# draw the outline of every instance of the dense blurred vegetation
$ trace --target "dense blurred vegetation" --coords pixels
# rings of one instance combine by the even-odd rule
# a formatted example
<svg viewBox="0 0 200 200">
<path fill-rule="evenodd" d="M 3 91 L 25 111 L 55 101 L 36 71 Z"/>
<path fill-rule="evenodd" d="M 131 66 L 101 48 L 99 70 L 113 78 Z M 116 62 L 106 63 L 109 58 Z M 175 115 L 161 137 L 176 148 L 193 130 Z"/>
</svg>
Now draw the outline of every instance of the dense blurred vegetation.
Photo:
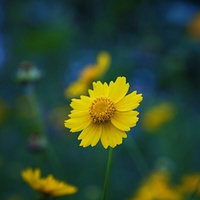
<svg viewBox="0 0 200 200">
<path fill-rule="evenodd" d="M 114 199 L 125 200 L 131 197 L 136 191 L 142 179 L 148 175 L 147 166 L 150 171 L 158 168 L 167 169 L 172 176 L 170 181 L 177 185 L 184 175 L 200 172 L 200 128 L 199 124 L 200 102 L 200 16 L 200 1 L 172 0 L 174 1 L 157 0 L 125 0 L 90 1 L 78 0 L 48 0 L 0 0 L 0 6 L 0 131 L 0 174 L 1 180 L 0 199 L 34 199 L 37 194 L 22 180 L 20 172 L 28 167 L 41 169 L 43 177 L 51 173 L 60 180 L 66 181 L 78 187 L 79 191 L 71 196 L 58 197 L 57 199 L 67 199 L 96 200 L 101 198 L 106 168 L 108 153 L 99 142 L 95 147 L 79 148 L 78 133 L 70 133 L 68 129 L 64 127 L 64 120 L 68 119 L 70 99 L 65 98 L 64 93 L 69 84 L 76 80 L 80 72 L 85 66 L 95 63 L 97 54 L 102 50 L 110 53 L 112 61 L 107 73 L 100 79 L 104 82 L 115 81 L 118 76 L 125 76 L 130 84 L 130 92 L 137 90 L 144 98 L 138 110 L 140 112 L 139 119 L 136 127 L 132 128 L 124 142 L 113 150 L 113 157 L 108 189 L 107 199 Z M 38 130 L 33 117 L 29 102 L 26 97 L 26 89 L 16 80 L 16 73 L 23 61 L 28 61 L 34 64 L 40 70 L 42 77 L 34 86 L 36 99 L 49 141 L 55 153 L 59 164 L 53 166 L 45 152 L 34 153 L 31 144 L 32 137 Z"/>
</svg>

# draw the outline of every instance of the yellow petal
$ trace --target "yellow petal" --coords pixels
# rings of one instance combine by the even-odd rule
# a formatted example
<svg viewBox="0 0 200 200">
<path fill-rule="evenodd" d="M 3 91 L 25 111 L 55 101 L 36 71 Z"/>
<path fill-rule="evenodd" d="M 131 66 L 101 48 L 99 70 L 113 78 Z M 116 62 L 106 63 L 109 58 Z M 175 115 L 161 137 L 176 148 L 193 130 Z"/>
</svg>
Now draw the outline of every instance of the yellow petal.
<svg viewBox="0 0 200 200">
<path fill-rule="evenodd" d="M 72 109 L 71 114 L 67 115 L 71 118 L 75 118 L 84 117 L 89 114 L 89 111 L 87 110 L 80 111 L 78 110 L 73 110 Z"/>
<path fill-rule="evenodd" d="M 81 100 L 82 100 L 87 103 L 89 104 L 93 101 L 92 100 L 91 98 L 87 96 L 82 95 L 80 96 Z"/>
<path fill-rule="evenodd" d="M 40 169 L 36 168 L 34 174 L 35 179 L 40 179 L 41 173 Z"/>
<path fill-rule="evenodd" d="M 90 124 L 91 120 L 89 113 L 83 117 L 79 116 L 81 117 L 76 117 L 71 119 L 65 120 L 65 127 L 72 129 L 69 131 L 73 132 L 77 132 L 82 130 Z"/>
<path fill-rule="evenodd" d="M 21 174 L 22 178 L 27 182 L 30 182 L 31 178 L 31 169 L 29 168 L 27 169 L 22 171 Z"/>
<path fill-rule="evenodd" d="M 61 182 L 55 179 L 54 179 L 53 175 L 49 175 L 45 178 L 41 178 L 41 173 L 39 169 L 31 170 L 33 169 L 29 168 L 27 169 L 22 171 L 21 174 L 23 179 L 34 189 L 44 194 L 47 194 L 53 196 L 60 196 L 62 195 L 75 193 L 77 190 L 78 189 L 74 186 L 73 186 L 61 181 Z"/>
<path fill-rule="evenodd" d="M 122 99 L 126 94 L 128 91 L 129 87 L 129 83 L 126 83 L 126 78 L 124 77 L 118 77 L 115 83 L 112 81 L 110 82 L 109 87 L 109 93 L 108 95 L 111 99 L 113 101 L 116 103 Z"/>
<path fill-rule="evenodd" d="M 102 127 L 101 125 L 100 128 L 101 130 L 100 130 L 97 132 L 96 133 L 91 144 L 92 147 L 96 145 L 99 141 L 102 133 Z"/>
<path fill-rule="evenodd" d="M 88 92 L 90 96 L 92 99 L 96 98 L 95 94 L 93 90 L 89 89 Z"/>
<path fill-rule="evenodd" d="M 82 99 L 72 99 L 72 103 L 69 105 L 75 110 L 88 110 L 90 103 L 89 102 L 89 98 L 88 100 L 89 96 L 88 98 L 84 98 L 87 96 L 82 96 Z"/>
<path fill-rule="evenodd" d="M 129 131 L 130 129 L 130 127 L 134 127 L 135 126 L 137 121 L 138 121 L 138 117 L 137 116 L 139 113 L 136 111 L 132 111 L 122 112 L 116 111 L 112 117 L 111 120 L 112 124 L 117 128 L 123 131 Z"/>
<path fill-rule="evenodd" d="M 57 190 L 52 191 L 51 194 L 53 196 L 58 196 L 72 194 L 76 192 L 77 192 L 77 187 L 67 184 L 64 184 L 62 188 Z"/>
<path fill-rule="evenodd" d="M 135 91 L 130 94 L 126 96 L 115 104 L 115 106 L 116 110 L 121 111 L 129 111 L 134 109 L 138 107 L 140 102 L 141 102 L 143 98 L 142 95 L 143 94 L 137 94 L 136 95 L 137 91 Z"/>
<path fill-rule="evenodd" d="M 110 122 L 107 122 L 103 124 L 102 129 L 101 141 L 103 146 L 105 147 L 103 148 L 108 148 L 106 147 L 111 146 L 113 149 L 117 144 L 121 144 L 122 142 L 122 136 L 123 134 L 125 138 L 126 136 L 126 134 L 122 131 L 118 129 Z"/>
<path fill-rule="evenodd" d="M 79 140 L 82 139 L 82 142 L 81 140 L 80 146 L 86 147 L 90 145 L 93 146 L 95 146 L 99 140 L 101 135 L 102 130 L 102 126 L 100 124 L 96 123 L 91 123 L 90 125 L 85 128 L 79 136 L 78 138 Z"/>
<path fill-rule="evenodd" d="M 111 61 L 111 57 L 109 53 L 104 51 L 103 51 L 99 53 L 97 57 L 97 62 L 96 60 L 97 64 L 97 68 L 100 70 L 98 70 L 99 72 L 99 76 L 100 76 L 106 72 L 109 66 Z"/>
<path fill-rule="evenodd" d="M 108 95 L 109 90 L 108 92 L 108 87 L 107 83 L 102 84 L 99 80 L 96 84 L 96 82 L 93 82 L 93 86 L 94 92 L 95 97 L 99 97 L 103 96 L 107 97 Z"/>
<path fill-rule="evenodd" d="M 65 97 L 68 98 L 78 97 L 79 95 L 84 94 L 86 93 L 89 86 L 89 84 L 88 83 L 81 80 L 78 80 L 72 83 L 65 89 L 64 94 Z"/>
</svg>

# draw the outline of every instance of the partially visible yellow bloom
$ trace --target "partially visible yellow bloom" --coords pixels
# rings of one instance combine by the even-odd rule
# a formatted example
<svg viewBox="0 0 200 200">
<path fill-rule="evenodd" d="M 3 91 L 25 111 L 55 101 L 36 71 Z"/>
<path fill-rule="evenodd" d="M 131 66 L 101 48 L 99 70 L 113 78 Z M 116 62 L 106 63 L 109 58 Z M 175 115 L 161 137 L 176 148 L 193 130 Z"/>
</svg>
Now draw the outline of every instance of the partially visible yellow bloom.
<svg viewBox="0 0 200 200">
<path fill-rule="evenodd" d="M 193 192 L 195 188 L 195 187 L 200 180 L 200 173 L 193 173 L 195 174 L 187 175 L 183 176 L 181 180 L 181 183 L 179 189 L 184 193 L 189 194 Z M 199 187 L 198 193 L 200 196 L 200 189 Z"/>
<path fill-rule="evenodd" d="M 149 175 L 141 184 L 135 195 L 131 198 L 128 200 L 153 200 L 157 199 L 162 200 L 180 200 L 181 198 L 181 194 L 180 196 L 179 192 L 172 188 L 169 182 L 170 178 L 169 174 L 165 171 L 161 170 L 158 170 Z"/>
<path fill-rule="evenodd" d="M 162 125 L 171 120 L 174 118 L 176 110 L 175 111 L 175 106 L 171 103 L 169 102 L 165 102 L 160 104 L 152 108 L 141 116 L 141 121 L 142 127 L 145 131 L 149 132 L 153 132 L 159 129 Z"/>
<path fill-rule="evenodd" d="M 87 65 L 80 73 L 78 79 L 70 84 L 66 89 L 64 93 L 65 97 L 68 98 L 76 97 L 82 95 L 80 94 L 85 94 L 93 81 L 98 79 L 104 75 L 110 66 L 111 58 L 110 54 L 108 52 L 102 51 L 97 56 L 96 64 L 92 65 Z"/>
<path fill-rule="evenodd" d="M 192 37 L 197 40 L 200 40 L 200 12 L 198 12 L 188 24 L 187 27 L 188 34 Z"/>
<path fill-rule="evenodd" d="M 45 195 L 54 196 L 59 196 L 72 194 L 76 192 L 77 192 L 77 187 L 76 187 L 64 182 L 56 180 L 52 175 L 49 175 L 45 178 L 41 178 L 41 173 L 39 169 L 35 169 L 35 171 L 30 168 L 27 169 L 22 171 L 21 174 L 22 178 L 35 190 Z"/>
<path fill-rule="evenodd" d="M 76 80 L 78 81 L 75 81 L 68 86 L 65 91 L 64 94 L 66 98 L 70 98 L 79 96 L 81 94 L 85 94 L 85 93 L 89 87 L 90 84 L 87 82 L 85 82 L 81 80 Z"/>
<path fill-rule="evenodd" d="M 93 82 L 93 90 L 88 90 L 90 97 L 86 96 L 81 96 L 80 99 L 72 99 L 72 103 L 70 105 L 73 109 L 68 117 L 72 118 L 65 121 L 65 126 L 71 129 L 70 132 L 78 132 L 83 130 L 77 139 L 82 140 L 80 146 L 86 147 L 90 145 L 95 146 L 101 138 L 102 145 L 106 148 L 109 146 L 113 148 L 118 144 L 118 145 L 122 143 L 122 138 L 126 138 L 127 136 L 125 132 L 130 130 L 130 127 L 135 127 L 138 120 L 137 114 L 140 114 L 136 111 L 133 111 L 133 109 L 137 108 L 142 100 L 142 94 L 137 94 L 136 95 L 137 91 L 135 91 L 130 94 L 126 96 L 129 88 L 129 83 L 126 83 L 126 77 L 118 77 L 115 82 L 111 81 L 109 85 L 106 83 L 102 84 L 99 80 L 98 82 Z"/>
</svg>

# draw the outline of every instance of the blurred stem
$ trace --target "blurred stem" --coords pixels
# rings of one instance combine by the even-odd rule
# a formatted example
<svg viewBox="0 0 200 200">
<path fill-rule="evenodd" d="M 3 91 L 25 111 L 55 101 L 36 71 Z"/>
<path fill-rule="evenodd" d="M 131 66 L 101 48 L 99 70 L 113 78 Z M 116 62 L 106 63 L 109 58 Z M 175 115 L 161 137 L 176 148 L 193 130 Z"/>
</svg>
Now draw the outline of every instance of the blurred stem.
<svg viewBox="0 0 200 200">
<path fill-rule="evenodd" d="M 196 195 L 197 194 L 200 187 L 200 178 L 196 185 L 193 192 L 189 197 L 188 200 L 192 200 Z"/>
<path fill-rule="evenodd" d="M 143 178 L 147 176 L 149 173 L 149 169 L 148 164 L 147 164 L 145 159 L 139 147 L 133 137 L 132 138 L 130 135 L 129 140 L 128 140 L 124 142 L 125 146 L 129 153 L 138 170 Z"/>
<path fill-rule="evenodd" d="M 109 174 L 111 165 L 112 153 L 112 149 L 114 148 L 110 147 L 109 150 L 109 154 L 107 166 L 106 175 L 104 185 L 104 189 L 103 196 L 102 200 L 105 200 L 106 196 L 108 182 Z"/>
<path fill-rule="evenodd" d="M 62 168 L 60 164 L 59 160 L 47 136 L 45 127 L 43 121 L 42 117 L 37 101 L 36 96 L 34 92 L 34 89 L 32 85 L 28 85 L 25 92 L 27 99 L 30 104 L 31 110 L 31 112 L 34 117 L 34 123 L 38 130 L 38 134 L 43 137 L 47 140 L 47 145 L 48 145 L 45 151 L 49 160 L 50 163 L 55 173 L 60 173 L 60 175 L 64 175 L 62 173 Z"/>
</svg>

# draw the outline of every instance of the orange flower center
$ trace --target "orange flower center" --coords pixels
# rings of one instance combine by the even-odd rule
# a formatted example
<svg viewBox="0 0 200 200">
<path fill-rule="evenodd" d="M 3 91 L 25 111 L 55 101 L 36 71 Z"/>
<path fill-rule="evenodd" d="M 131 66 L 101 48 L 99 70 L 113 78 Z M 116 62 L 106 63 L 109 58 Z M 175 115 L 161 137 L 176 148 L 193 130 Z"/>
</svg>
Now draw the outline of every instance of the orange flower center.
<svg viewBox="0 0 200 200">
<path fill-rule="evenodd" d="M 90 108 L 89 106 L 89 111 L 90 115 L 94 122 L 101 123 L 107 121 L 111 120 L 110 119 L 113 115 L 115 111 L 116 110 L 114 106 L 114 102 L 112 101 L 108 98 L 104 97 L 99 97 L 101 98 L 96 98 L 96 99 L 92 101 Z"/>
</svg>

